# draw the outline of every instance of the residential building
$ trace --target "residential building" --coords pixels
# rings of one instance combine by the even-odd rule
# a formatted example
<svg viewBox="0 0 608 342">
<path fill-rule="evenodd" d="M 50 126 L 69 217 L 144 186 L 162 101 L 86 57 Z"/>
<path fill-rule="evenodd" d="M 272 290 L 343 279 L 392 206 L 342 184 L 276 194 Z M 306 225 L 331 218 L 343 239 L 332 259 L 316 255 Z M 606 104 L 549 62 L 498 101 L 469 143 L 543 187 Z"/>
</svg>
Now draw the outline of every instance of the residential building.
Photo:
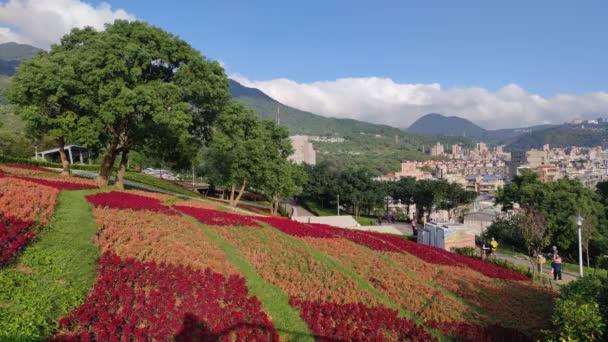
<svg viewBox="0 0 608 342">
<path fill-rule="evenodd" d="M 543 150 L 543 151 L 532 149 L 533 150 L 529 150 L 526 154 L 527 159 L 527 163 L 531 168 L 535 168 L 540 165 L 544 164 L 548 162 L 548 152 Z"/>
<path fill-rule="evenodd" d="M 470 176 L 464 177 L 467 183 L 465 188 L 468 190 L 473 191 L 484 194 L 495 194 L 499 188 L 504 187 L 505 183 L 503 178 L 493 175 L 485 175 L 481 176 Z"/>
<path fill-rule="evenodd" d="M 309 137 L 305 135 L 297 135 L 289 137 L 290 138 L 294 152 L 288 159 L 298 164 L 304 163 L 310 165 L 316 165 L 316 153 L 314 149 L 313 144 L 309 141 Z"/>
<path fill-rule="evenodd" d="M 437 144 L 431 148 L 431 155 L 436 156 L 442 156 L 444 153 L 444 146 L 439 142 L 437 142 Z"/>
<path fill-rule="evenodd" d="M 550 164 L 546 164 L 544 165 L 540 165 L 536 167 L 535 171 L 538 176 L 540 181 L 543 182 L 549 182 L 558 180 L 560 178 L 560 169 L 558 166 Z"/>
</svg>

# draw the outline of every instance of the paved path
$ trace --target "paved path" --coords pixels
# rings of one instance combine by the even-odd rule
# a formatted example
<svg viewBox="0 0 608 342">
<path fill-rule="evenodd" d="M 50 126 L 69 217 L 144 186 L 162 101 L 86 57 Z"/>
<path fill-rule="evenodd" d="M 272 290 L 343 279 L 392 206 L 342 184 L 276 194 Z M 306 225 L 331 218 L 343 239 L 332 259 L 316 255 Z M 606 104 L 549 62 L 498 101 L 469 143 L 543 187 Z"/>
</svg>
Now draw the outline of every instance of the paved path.
<svg viewBox="0 0 608 342">
<path fill-rule="evenodd" d="M 512 256 L 499 253 L 495 253 L 497 258 L 509 261 L 517 265 L 526 267 L 531 268 L 531 264 L 528 258 L 521 256 Z M 578 275 L 574 273 L 565 271 L 562 270 L 562 280 L 555 281 L 558 284 L 566 284 L 578 279 Z M 550 273 L 551 268 L 550 266 L 550 262 L 547 262 L 543 267 L 543 273 L 552 279 L 552 275 Z"/>
<path fill-rule="evenodd" d="M 311 217 L 316 216 L 307 210 L 302 206 L 298 204 L 292 199 L 291 199 L 286 203 L 287 211 L 289 216 L 304 217 Z"/>
</svg>

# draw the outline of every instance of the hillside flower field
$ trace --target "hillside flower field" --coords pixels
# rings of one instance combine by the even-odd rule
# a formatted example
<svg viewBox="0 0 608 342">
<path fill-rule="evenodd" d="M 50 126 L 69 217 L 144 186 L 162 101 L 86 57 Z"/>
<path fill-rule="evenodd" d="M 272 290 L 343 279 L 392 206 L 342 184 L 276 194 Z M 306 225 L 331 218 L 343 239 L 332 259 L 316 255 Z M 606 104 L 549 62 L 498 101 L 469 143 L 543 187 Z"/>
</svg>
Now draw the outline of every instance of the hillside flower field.
<svg viewBox="0 0 608 342">
<path fill-rule="evenodd" d="M 288 219 L 219 211 L 216 203 L 200 200 L 180 200 L 171 195 L 129 190 L 100 189 L 82 178 L 56 176 L 44 168 L 0 164 L 0 339 L 72 341 L 191 341 L 200 340 L 245 341 L 311 340 L 328 341 L 434 341 L 445 340 L 480 341 L 533 341 L 549 324 L 557 292 L 532 282 L 520 274 L 489 263 L 412 242 L 399 237 L 314 224 L 299 223 Z M 44 262 L 53 253 L 73 253 L 63 262 Z M 38 291 L 47 290 L 46 296 L 57 300 L 45 302 Z M 87 268 L 72 261 L 77 254 Z M 71 220 L 65 216 L 69 211 L 80 218 Z"/>
</svg>

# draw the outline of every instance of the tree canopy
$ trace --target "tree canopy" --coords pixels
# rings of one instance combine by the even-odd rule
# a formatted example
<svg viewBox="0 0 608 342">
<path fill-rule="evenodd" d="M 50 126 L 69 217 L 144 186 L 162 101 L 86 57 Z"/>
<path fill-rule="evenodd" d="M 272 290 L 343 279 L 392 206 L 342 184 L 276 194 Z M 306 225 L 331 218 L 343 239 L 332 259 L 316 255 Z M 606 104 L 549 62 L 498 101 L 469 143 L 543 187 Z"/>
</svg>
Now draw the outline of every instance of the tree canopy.
<svg viewBox="0 0 608 342">
<path fill-rule="evenodd" d="M 208 60 L 184 41 L 169 33 L 145 23 L 117 20 L 100 32 L 90 28 L 76 29 L 62 38 L 60 44 L 54 45 L 49 53 L 41 53 L 18 69 L 9 94 L 12 101 L 18 105 L 19 111 L 34 133 L 56 136 L 61 148 L 64 142 L 86 142 L 86 146 L 103 144 L 104 156 L 98 179 L 100 185 L 107 184 L 116 157 L 121 154 L 119 185 L 127 163 L 129 151 L 155 147 L 161 156 L 165 150 L 177 154 L 175 160 L 183 160 L 193 156 L 201 145 L 210 139 L 210 126 L 229 99 L 228 81 L 219 63 Z"/>
<path fill-rule="evenodd" d="M 526 172 L 520 176 L 514 177 L 513 181 L 497 193 L 497 203 L 502 205 L 504 211 L 511 210 L 516 202 L 525 210 L 532 208 L 543 215 L 552 240 L 552 244 L 556 245 L 563 251 L 575 256 L 577 248 L 577 232 L 575 219 L 576 215 L 582 215 L 587 223 L 592 225 L 595 229 L 590 240 L 590 248 L 596 253 L 605 248 L 608 232 L 605 227 L 606 221 L 604 205 L 602 205 L 600 196 L 595 193 L 577 180 L 569 179 L 561 179 L 556 182 L 541 183 L 533 173 Z"/>
<path fill-rule="evenodd" d="M 248 186 L 264 193 L 276 204 L 281 196 L 287 196 L 296 192 L 299 184 L 303 181 L 302 173 L 296 165 L 291 165 L 286 158 L 293 152 L 287 129 L 270 120 L 259 120 L 253 111 L 236 102 L 231 102 L 220 115 L 215 125 L 214 137 L 203 155 L 205 163 L 205 170 L 212 183 L 231 189 L 230 196 L 230 204 L 235 207 L 240 200 L 242 195 Z M 240 184 L 240 190 L 236 198 L 236 186 Z"/>
</svg>

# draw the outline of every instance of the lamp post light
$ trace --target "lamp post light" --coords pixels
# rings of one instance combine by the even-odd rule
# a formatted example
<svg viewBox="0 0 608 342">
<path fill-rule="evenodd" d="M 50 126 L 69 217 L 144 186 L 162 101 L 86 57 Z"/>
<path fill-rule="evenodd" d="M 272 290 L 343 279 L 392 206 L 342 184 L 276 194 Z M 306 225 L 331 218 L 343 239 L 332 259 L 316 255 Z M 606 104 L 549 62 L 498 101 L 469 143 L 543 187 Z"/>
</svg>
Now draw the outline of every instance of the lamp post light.
<svg viewBox="0 0 608 342">
<path fill-rule="evenodd" d="M 340 196 L 338 193 L 337 198 L 337 216 L 340 216 Z"/>
<path fill-rule="evenodd" d="M 582 216 L 578 215 L 576 218 L 576 222 L 578 227 L 578 237 L 579 257 L 579 269 L 580 277 L 583 277 L 583 267 L 582 246 L 582 240 L 581 229 L 584 219 Z"/>
</svg>

